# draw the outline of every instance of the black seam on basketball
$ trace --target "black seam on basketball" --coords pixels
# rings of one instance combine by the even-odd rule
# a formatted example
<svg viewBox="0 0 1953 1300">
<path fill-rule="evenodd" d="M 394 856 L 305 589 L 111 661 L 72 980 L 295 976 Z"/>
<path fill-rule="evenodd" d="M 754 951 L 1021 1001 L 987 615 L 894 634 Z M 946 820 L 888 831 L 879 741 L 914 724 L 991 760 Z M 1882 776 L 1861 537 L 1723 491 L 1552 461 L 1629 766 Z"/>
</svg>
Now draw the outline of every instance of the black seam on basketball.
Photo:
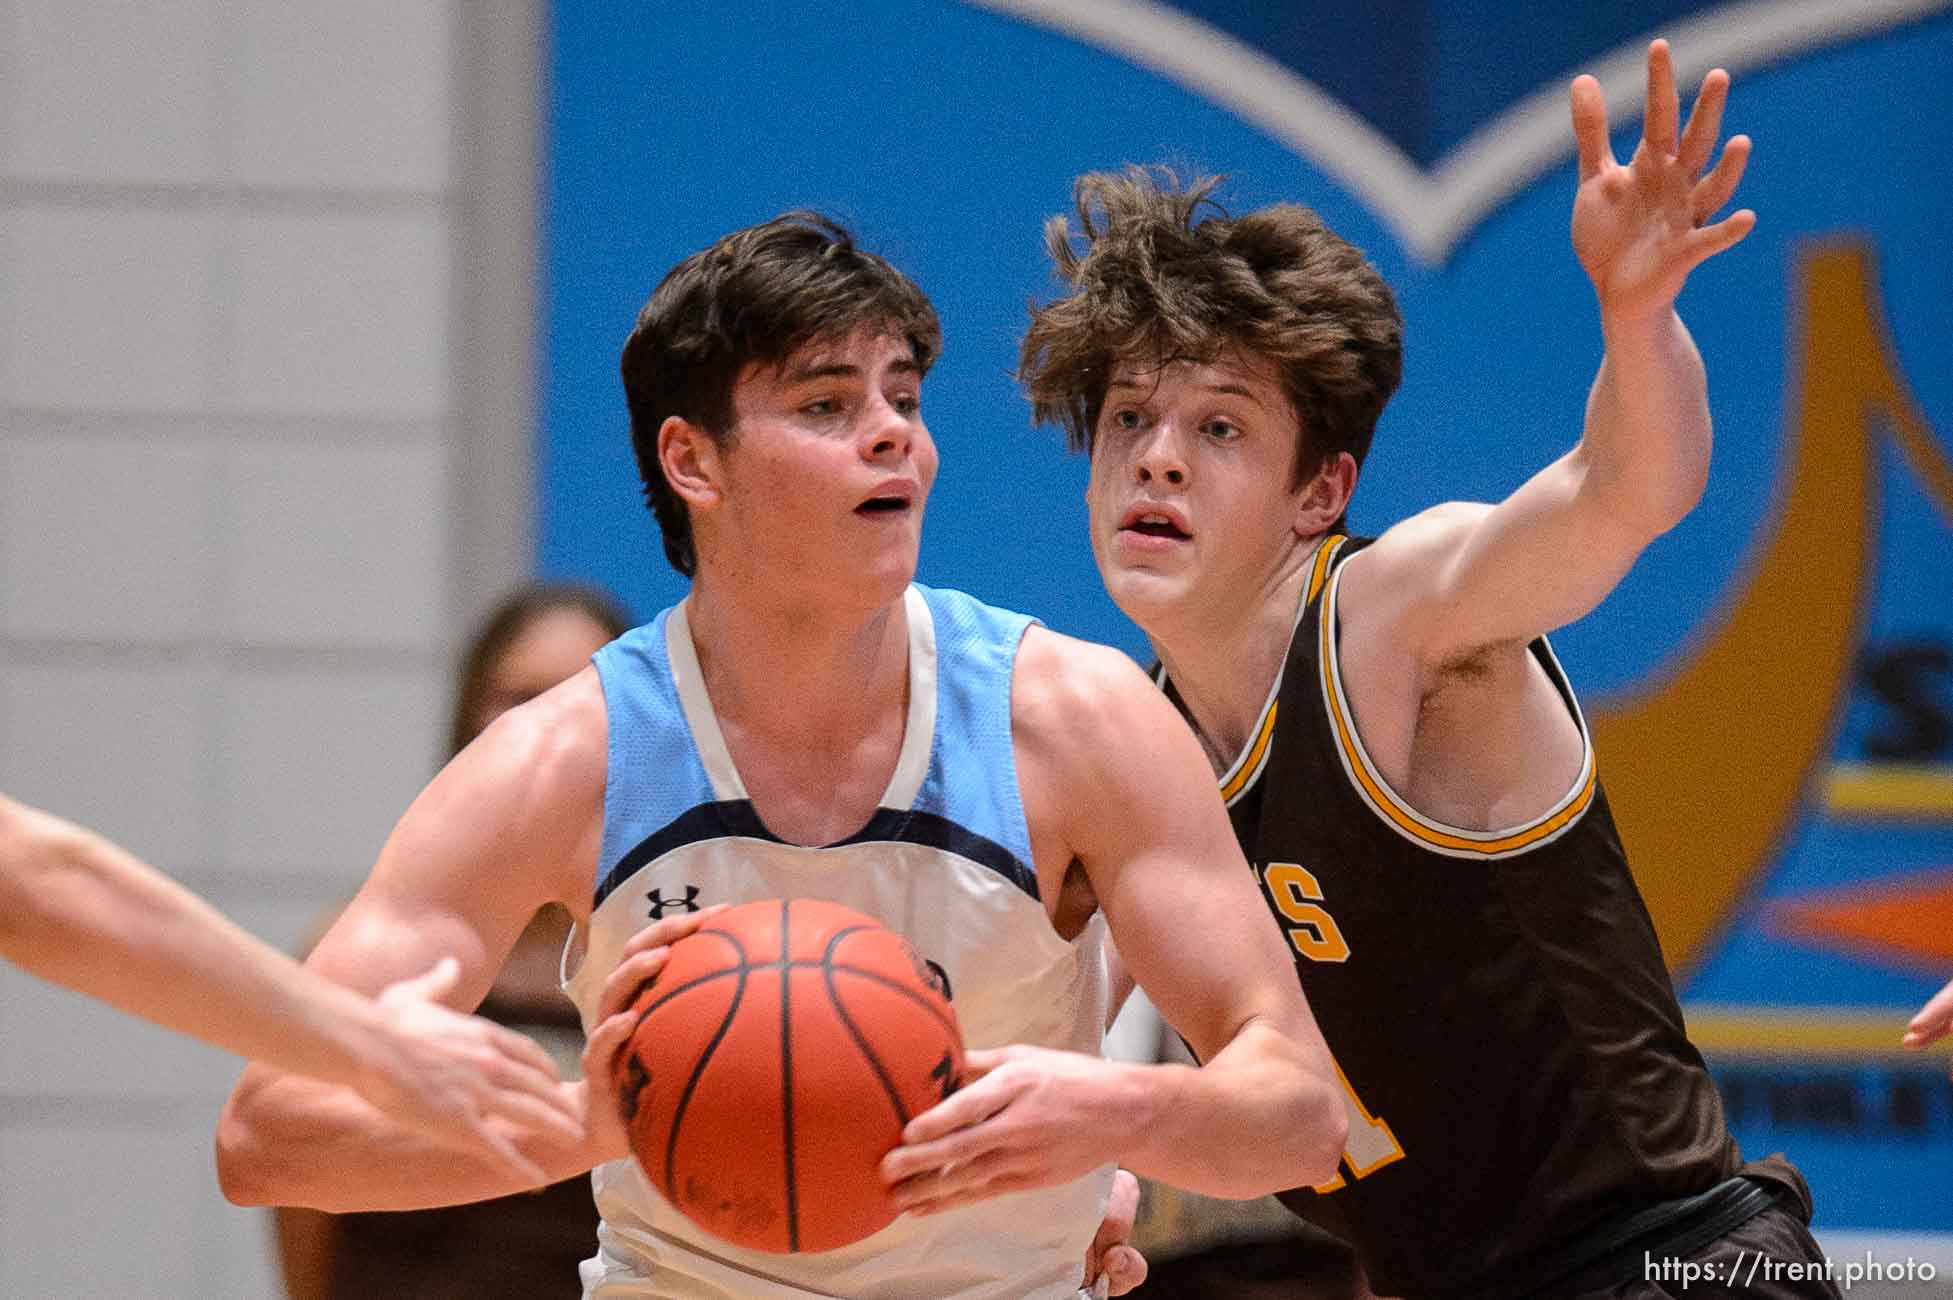
<svg viewBox="0 0 1953 1300">
<path fill-rule="evenodd" d="M 831 1006 L 879 1081 L 900 1125 L 905 1126 L 910 1118 L 893 1080 L 850 1015 L 838 992 L 834 978 L 834 967 L 831 961 L 833 947 L 844 936 L 836 935 L 820 963 Z"/>
<path fill-rule="evenodd" d="M 694 934 L 708 934 L 730 943 L 739 959 L 739 966 L 714 971 L 694 978 L 669 990 L 644 1008 L 633 1027 L 633 1035 L 649 1015 L 678 995 L 708 982 L 740 973 L 750 968 L 742 948 L 734 935 L 721 930 L 702 929 Z M 655 987 L 656 976 L 646 983 L 648 987 Z"/>
<path fill-rule="evenodd" d="M 675 1186 L 675 1154 L 684 1115 L 703 1071 L 728 1031 L 742 999 L 749 969 L 744 948 L 735 935 L 721 931 L 711 931 L 722 936 L 732 943 L 741 963 L 737 970 L 739 981 L 721 1023 L 696 1063 L 682 1090 L 674 1112 L 667 1140 L 664 1183 L 667 1196 L 673 1205 L 681 1205 Z"/>
<path fill-rule="evenodd" d="M 945 1015 L 933 1000 L 917 992 L 913 989 L 876 971 L 841 963 L 824 963 L 824 968 L 847 973 L 876 983 L 912 1002 L 932 1015 L 946 1031 L 957 1035 L 958 1031 L 950 1016 Z"/>
<path fill-rule="evenodd" d="M 791 938 L 790 899 L 782 899 L 779 941 L 781 957 L 779 1008 L 780 1016 L 785 1182 L 789 1251 L 797 1253 L 800 1248 L 795 1170 L 792 1058 L 791 1052 L 792 1024 L 790 1005 L 791 969 L 789 942 Z"/>
</svg>

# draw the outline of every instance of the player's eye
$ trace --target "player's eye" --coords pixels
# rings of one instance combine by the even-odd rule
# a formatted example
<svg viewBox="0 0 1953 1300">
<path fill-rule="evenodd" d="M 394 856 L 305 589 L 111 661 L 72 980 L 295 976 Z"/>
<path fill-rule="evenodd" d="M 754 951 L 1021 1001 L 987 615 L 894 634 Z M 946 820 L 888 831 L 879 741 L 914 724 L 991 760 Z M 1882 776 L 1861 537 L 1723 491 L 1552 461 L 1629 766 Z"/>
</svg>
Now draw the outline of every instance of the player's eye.
<svg viewBox="0 0 1953 1300">
<path fill-rule="evenodd" d="M 1133 408 L 1119 408 L 1112 413 L 1111 422 L 1114 428 L 1128 431 L 1138 429 L 1144 423 L 1140 412 Z"/>
<path fill-rule="evenodd" d="M 919 394 L 906 393 L 898 395 L 890 401 L 892 406 L 898 413 L 907 416 L 918 412 L 921 404 Z"/>
<path fill-rule="evenodd" d="M 840 404 L 837 400 L 830 398 L 820 398 L 803 404 L 800 408 L 801 413 L 810 416 L 825 416 L 837 413 L 840 409 Z"/>
<path fill-rule="evenodd" d="M 1218 440 L 1231 440 L 1241 436 L 1242 430 L 1232 422 L 1224 419 L 1212 419 L 1202 426 L 1203 433 Z"/>
</svg>

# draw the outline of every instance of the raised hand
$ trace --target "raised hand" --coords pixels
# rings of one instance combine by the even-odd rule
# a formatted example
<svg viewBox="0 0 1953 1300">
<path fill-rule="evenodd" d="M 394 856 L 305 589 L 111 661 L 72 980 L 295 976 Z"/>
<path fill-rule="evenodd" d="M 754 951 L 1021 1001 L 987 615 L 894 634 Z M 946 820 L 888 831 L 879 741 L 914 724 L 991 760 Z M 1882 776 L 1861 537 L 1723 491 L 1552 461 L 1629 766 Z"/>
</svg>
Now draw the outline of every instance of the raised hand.
<svg viewBox="0 0 1953 1300">
<path fill-rule="evenodd" d="M 1910 1021 L 1902 1042 L 1905 1047 L 1918 1050 L 1953 1033 L 1953 983 L 1949 983 L 1924 1006 Z"/>
<path fill-rule="evenodd" d="M 1706 75 L 1687 124 L 1678 137 L 1679 104 L 1667 42 L 1656 40 L 1649 48 L 1646 108 L 1642 141 L 1626 165 L 1617 162 L 1610 147 L 1605 101 L 1599 83 L 1591 76 L 1576 77 L 1571 87 L 1572 120 L 1579 153 L 1579 186 L 1572 214 L 1572 239 L 1576 254 L 1595 285 L 1604 317 L 1626 322 L 1669 308 L 1693 267 L 1742 240 L 1755 225 L 1755 214 L 1746 208 L 1712 224 L 1711 218 L 1732 198 L 1750 153 L 1750 140 L 1741 134 L 1730 139 L 1713 169 L 1704 175 L 1718 138 L 1729 85 L 1728 73 L 1716 68 Z"/>
<path fill-rule="evenodd" d="M 575 1144 L 584 1138 L 577 1107 L 545 1052 L 525 1036 L 480 1018 L 455 1012 L 438 1001 L 456 982 L 459 966 L 451 956 L 420 976 L 391 985 L 378 996 L 379 1026 L 389 1048 L 382 1066 L 354 1087 L 397 1120 L 443 1145 L 487 1155 L 537 1184 L 548 1181 L 541 1167 L 520 1152 L 516 1141 L 534 1137 L 556 1144 Z"/>
</svg>

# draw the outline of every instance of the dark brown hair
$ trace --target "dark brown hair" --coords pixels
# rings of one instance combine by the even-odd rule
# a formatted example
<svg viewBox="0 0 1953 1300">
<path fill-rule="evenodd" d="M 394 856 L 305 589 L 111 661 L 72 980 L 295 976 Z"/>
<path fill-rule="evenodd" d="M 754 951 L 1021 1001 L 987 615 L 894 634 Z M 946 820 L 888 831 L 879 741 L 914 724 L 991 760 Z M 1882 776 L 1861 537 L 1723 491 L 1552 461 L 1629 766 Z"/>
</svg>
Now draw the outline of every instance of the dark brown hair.
<svg viewBox="0 0 1953 1300">
<path fill-rule="evenodd" d="M 1067 295 L 1032 311 L 1018 371 L 1040 422 L 1061 422 L 1073 450 L 1089 452 L 1113 368 L 1123 359 L 1211 362 L 1231 347 L 1272 367 L 1299 418 L 1293 484 L 1299 488 L 1331 454 L 1346 451 L 1362 464 L 1379 415 L 1400 381 L 1403 322 L 1391 291 L 1360 251 L 1327 229 L 1313 210 L 1282 203 L 1233 218 L 1209 197 L 1220 178 L 1207 176 L 1184 184 L 1170 169 L 1130 166 L 1122 173 L 1090 173 L 1075 181 L 1074 200 L 1084 246 L 1076 247 L 1066 217 L 1052 216 L 1044 231 L 1057 273 L 1071 288 Z"/>
<path fill-rule="evenodd" d="M 491 612 L 467 648 L 461 663 L 449 732 L 450 757 L 465 748 L 482 728 L 478 719 L 494 667 L 529 624 L 542 615 L 559 610 L 582 613 L 614 639 L 632 627 L 632 621 L 614 597 L 596 587 L 570 582 L 531 582 L 516 589 Z"/>
<path fill-rule="evenodd" d="M 908 340 L 919 369 L 926 374 L 941 349 L 940 325 L 933 306 L 915 283 L 879 256 L 857 248 L 850 232 L 834 220 L 813 212 L 795 211 L 726 236 L 676 265 L 651 295 L 622 351 L 621 368 L 631 420 L 631 435 L 647 501 L 660 526 L 667 558 L 680 573 L 691 577 L 697 567 L 689 517 L 664 476 L 656 445 L 662 423 L 674 414 L 698 426 L 718 442 L 731 435 L 733 385 L 744 367 L 776 365 L 806 344 L 869 326 Z"/>
</svg>

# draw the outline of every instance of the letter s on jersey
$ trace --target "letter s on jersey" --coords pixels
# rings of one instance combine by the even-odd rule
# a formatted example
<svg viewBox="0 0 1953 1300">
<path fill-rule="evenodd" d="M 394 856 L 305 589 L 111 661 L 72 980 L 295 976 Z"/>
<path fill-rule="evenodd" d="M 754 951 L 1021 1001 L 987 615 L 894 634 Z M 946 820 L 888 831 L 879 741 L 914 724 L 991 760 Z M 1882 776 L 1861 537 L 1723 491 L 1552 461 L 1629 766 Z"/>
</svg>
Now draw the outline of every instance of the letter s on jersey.
<svg viewBox="0 0 1953 1300">
<path fill-rule="evenodd" d="M 1333 919 L 1321 905 L 1323 893 L 1315 876 L 1298 864 L 1272 861 L 1260 871 L 1263 886 L 1271 904 L 1283 919 L 1285 932 L 1297 952 L 1313 961 L 1344 962 L 1350 955 L 1350 948 Z"/>
</svg>

